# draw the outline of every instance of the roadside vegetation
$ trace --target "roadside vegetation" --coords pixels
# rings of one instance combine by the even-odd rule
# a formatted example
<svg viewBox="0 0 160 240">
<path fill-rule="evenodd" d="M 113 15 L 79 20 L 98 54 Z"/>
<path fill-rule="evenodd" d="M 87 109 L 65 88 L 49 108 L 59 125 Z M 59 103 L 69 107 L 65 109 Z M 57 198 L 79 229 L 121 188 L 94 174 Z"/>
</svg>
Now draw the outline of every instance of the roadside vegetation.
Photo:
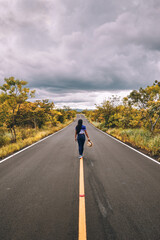
<svg viewBox="0 0 160 240">
<path fill-rule="evenodd" d="M 96 110 L 90 111 L 84 110 L 83 112 L 90 121 L 93 124 L 100 129 L 128 144 L 145 152 L 154 157 L 160 161 L 160 82 L 155 81 L 152 86 L 147 86 L 145 89 L 141 88 L 137 91 L 138 90 L 133 90 L 130 95 L 120 100 L 117 96 L 113 96 L 110 100 L 104 101 L 100 106 L 96 106 Z"/>
<path fill-rule="evenodd" d="M 37 100 L 34 102 L 29 101 L 29 99 L 34 98 L 35 92 L 26 87 L 27 82 L 10 77 L 5 79 L 5 83 L 0 87 L 0 159 L 2 159 L 10 154 L 19 150 L 61 129 L 66 126 L 73 121 L 76 115 L 76 111 L 72 110 L 68 107 L 64 106 L 64 109 L 56 109 L 53 102 L 49 102 L 47 99 L 43 100 Z"/>
</svg>

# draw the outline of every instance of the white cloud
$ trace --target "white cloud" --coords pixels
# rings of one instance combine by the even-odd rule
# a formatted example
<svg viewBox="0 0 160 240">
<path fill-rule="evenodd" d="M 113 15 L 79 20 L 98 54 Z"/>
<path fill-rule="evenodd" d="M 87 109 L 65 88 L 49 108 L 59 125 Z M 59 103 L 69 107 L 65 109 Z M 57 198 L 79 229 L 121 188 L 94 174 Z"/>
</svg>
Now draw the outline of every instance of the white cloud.
<svg viewBox="0 0 160 240">
<path fill-rule="evenodd" d="M 36 89 L 36 99 L 49 99 L 49 100 L 54 102 L 55 106 L 58 107 L 68 106 L 72 108 L 79 108 L 84 109 L 88 108 L 91 109 L 95 109 L 96 106 L 94 105 L 100 105 L 102 104 L 104 100 L 108 100 L 114 96 L 119 96 L 121 100 L 129 94 L 131 90 L 119 91 L 95 91 L 93 92 L 83 91 L 71 93 L 60 93 L 62 94 L 56 93 L 52 93 L 48 94 L 48 91 L 44 90 Z"/>
</svg>

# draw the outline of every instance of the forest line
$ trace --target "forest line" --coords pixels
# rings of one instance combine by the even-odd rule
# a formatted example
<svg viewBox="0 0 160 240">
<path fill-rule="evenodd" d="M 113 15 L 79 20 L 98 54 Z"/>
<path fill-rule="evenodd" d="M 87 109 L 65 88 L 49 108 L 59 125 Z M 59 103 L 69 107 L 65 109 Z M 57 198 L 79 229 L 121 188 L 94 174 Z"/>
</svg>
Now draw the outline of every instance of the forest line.
<svg viewBox="0 0 160 240">
<path fill-rule="evenodd" d="M 105 100 L 101 105 L 97 105 L 95 110 L 84 110 L 83 112 L 90 121 L 93 124 L 100 129 L 125 142 L 141 150 L 154 157 L 160 161 L 160 83 L 156 80 L 152 86 L 148 86 L 145 88 L 141 88 L 138 90 L 133 90 L 126 98 L 125 96 L 121 102 L 120 97 L 114 96 L 108 100 Z"/>
<path fill-rule="evenodd" d="M 0 96 L 0 159 L 1 159 L 16 151 L 17 151 L 39 140 L 44 137 L 49 135 L 57 131 L 71 123 L 76 116 L 76 111 L 69 108 L 65 106 L 61 109 L 56 109 L 54 103 L 47 99 L 41 100 L 37 100 L 33 102 L 28 100 L 35 97 L 35 91 L 30 89 L 26 87 L 27 83 L 26 81 L 15 79 L 14 77 L 4 78 L 4 84 L 0 88 L 1 91 Z"/>
</svg>

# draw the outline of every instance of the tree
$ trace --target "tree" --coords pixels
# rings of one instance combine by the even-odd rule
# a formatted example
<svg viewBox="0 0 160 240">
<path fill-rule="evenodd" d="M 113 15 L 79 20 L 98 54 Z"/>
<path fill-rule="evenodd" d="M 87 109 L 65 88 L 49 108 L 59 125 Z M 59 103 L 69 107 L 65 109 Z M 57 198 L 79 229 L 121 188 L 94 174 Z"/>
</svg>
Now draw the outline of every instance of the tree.
<svg viewBox="0 0 160 240">
<path fill-rule="evenodd" d="M 151 131 L 153 132 L 155 127 L 158 122 L 160 118 L 160 82 L 159 82 L 156 80 L 152 86 L 147 86 L 145 89 L 141 88 L 137 91 L 138 90 L 133 90 L 128 97 L 129 104 L 133 105 L 139 109 L 141 110 L 143 116 L 145 114 L 144 118 L 145 117 L 146 117 L 150 123 Z"/>
<path fill-rule="evenodd" d="M 96 106 L 97 110 L 97 114 L 99 115 L 99 119 L 101 120 L 104 119 L 105 125 L 105 127 L 109 127 L 109 119 L 112 114 L 113 114 L 114 110 L 113 104 L 112 102 L 107 100 L 107 101 L 105 100 L 102 104 L 102 106 Z"/>
<path fill-rule="evenodd" d="M 9 77 L 11 78 L 5 78 L 4 80 L 5 82 L 0 88 L 2 92 L 1 95 L 1 99 L 2 107 L 7 127 L 8 128 L 10 129 L 12 135 L 12 139 L 15 143 L 16 141 L 16 128 L 15 130 L 16 122 L 16 118 L 19 113 L 21 105 L 27 100 L 30 95 L 30 97 L 34 97 L 34 95 L 35 91 L 30 91 L 30 89 L 25 87 L 25 85 L 28 83 L 25 81 L 16 79 L 13 77 Z"/>
<path fill-rule="evenodd" d="M 38 100 L 35 102 L 36 106 L 34 113 L 34 119 L 35 119 L 34 121 L 36 125 L 40 128 L 47 122 L 52 114 L 52 111 L 54 107 L 54 103 L 53 102 L 49 102 L 49 101 L 50 100 L 46 99 L 41 101 L 39 100 Z"/>
</svg>

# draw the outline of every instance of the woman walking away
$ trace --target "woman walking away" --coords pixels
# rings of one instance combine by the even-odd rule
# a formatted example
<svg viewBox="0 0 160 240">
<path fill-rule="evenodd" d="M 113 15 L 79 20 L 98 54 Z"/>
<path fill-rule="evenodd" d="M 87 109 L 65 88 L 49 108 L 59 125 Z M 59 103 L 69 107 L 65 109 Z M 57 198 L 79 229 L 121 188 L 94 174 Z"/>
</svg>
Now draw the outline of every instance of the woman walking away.
<svg viewBox="0 0 160 240">
<path fill-rule="evenodd" d="M 88 134 L 86 130 L 86 126 L 82 125 L 83 122 L 82 119 L 79 119 L 78 122 L 78 124 L 75 129 L 75 141 L 78 141 L 79 151 L 79 158 L 83 157 L 83 153 L 85 140 L 85 133 L 89 141 L 90 141 Z"/>
</svg>

